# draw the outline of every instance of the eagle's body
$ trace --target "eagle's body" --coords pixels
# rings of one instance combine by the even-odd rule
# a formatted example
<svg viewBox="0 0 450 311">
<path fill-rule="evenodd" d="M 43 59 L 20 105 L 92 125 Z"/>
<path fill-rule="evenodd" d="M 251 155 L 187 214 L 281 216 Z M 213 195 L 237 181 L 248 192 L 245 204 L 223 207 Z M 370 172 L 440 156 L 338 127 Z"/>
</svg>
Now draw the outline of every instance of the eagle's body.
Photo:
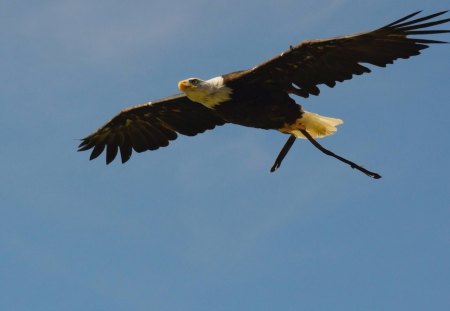
<svg viewBox="0 0 450 311">
<path fill-rule="evenodd" d="M 314 138 L 328 136 L 336 131 L 336 126 L 344 123 L 340 119 L 325 117 L 304 111 L 301 106 L 277 85 L 270 82 L 262 83 L 249 82 L 240 77 L 250 73 L 242 71 L 231 73 L 204 81 L 198 78 L 192 78 L 180 81 L 179 88 L 191 100 L 205 106 L 226 122 L 254 128 L 277 130 L 284 133 L 293 135 L 299 138 L 305 138 L 298 129 L 306 129 Z"/>
<path fill-rule="evenodd" d="M 283 127 L 287 123 L 292 123 L 302 116 L 302 108 L 286 92 L 280 91 L 280 89 L 269 84 L 261 85 L 254 83 L 247 83 L 235 78 L 237 73 L 232 73 L 205 81 L 195 78 L 193 78 L 180 82 L 180 89 L 192 100 L 197 102 L 214 111 L 227 122 L 249 127 L 264 129 L 273 129 L 277 130 Z M 200 81 L 196 86 L 191 86 L 190 80 Z M 194 93 L 206 93 L 203 98 Z M 205 86 L 212 83 L 213 87 Z"/>
<path fill-rule="evenodd" d="M 439 20 L 429 21 L 447 12 L 441 12 L 411 20 L 419 11 L 373 31 L 322 40 L 308 40 L 290 48 L 281 54 L 251 69 L 234 72 L 213 78 L 205 81 L 197 78 L 192 78 L 180 81 L 178 85 L 183 94 L 125 109 L 102 127 L 82 140 L 79 149 L 81 151 L 93 148 L 90 159 L 96 158 L 106 149 L 106 160 L 109 164 L 120 150 L 122 162 L 126 162 L 130 157 L 133 149 L 138 152 L 155 149 L 166 146 L 180 134 L 192 136 L 226 123 L 231 123 L 255 128 L 276 130 L 292 135 L 282 152 L 284 157 L 293 141 L 293 137 L 306 138 L 322 151 L 337 158 L 375 178 L 379 178 L 379 174 L 374 174 L 341 157 L 337 156 L 319 145 L 313 138 L 328 136 L 336 132 L 336 126 L 343 123 L 340 119 L 320 116 L 306 111 L 293 99 L 292 95 L 306 98 L 310 95 L 320 95 L 319 84 L 334 87 L 336 83 L 351 79 L 355 75 L 371 72 L 366 64 L 384 67 L 401 58 L 405 59 L 417 55 L 430 44 L 445 43 L 441 41 L 408 37 L 412 35 L 426 35 L 450 32 L 449 30 L 430 30 L 426 28 L 449 22 L 450 18 Z"/>
</svg>

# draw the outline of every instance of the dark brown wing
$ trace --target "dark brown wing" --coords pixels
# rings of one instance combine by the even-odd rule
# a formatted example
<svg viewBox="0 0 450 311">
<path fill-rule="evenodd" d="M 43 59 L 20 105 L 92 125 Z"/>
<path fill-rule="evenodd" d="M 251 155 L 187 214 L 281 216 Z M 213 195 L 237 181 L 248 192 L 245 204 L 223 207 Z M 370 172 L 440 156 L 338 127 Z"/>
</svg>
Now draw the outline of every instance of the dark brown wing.
<svg viewBox="0 0 450 311">
<path fill-rule="evenodd" d="M 420 54 L 420 50 L 427 48 L 429 44 L 447 42 L 425 39 L 408 38 L 409 35 L 424 35 L 444 33 L 450 32 L 450 30 L 423 30 L 430 27 L 448 22 L 450 18 L 431 21 L 432 19 L 444 14 L 449 11 L 441 12 L 420 18 L 410 20 L 421 11 L 409 15 L 377 30 L 351 35 L 322 40 L 307 40 L 291 48 L 280 55 L 269 60 L 252 69 L 242 72 L 231 74 L 228 79 L 240 79 L 241 81 L 273 83 L 280 86 L 287 92 L 307 98 L 310 94 L 318 95 L 320 91 L 317 85 L 324 84 L 330 87 L 334 87 L 336 83 L 351 79 L 353 75 L 359 75 L 371 71 L 360 63 L 365 63 L 383 67 L 399 58 L 406 59 L 412 56 Z"/>
<path fill-rule="evenodd" d="M 189 136 L 193 136 L 225 123 L 226 122 L 216 115 L 213 111 L 197 103 L 191 101 L 184 95 L 181 94 L 125 109 L 96 131 L 84 138 L 79 146 L 78 151 L 84 151 L 93 148 L 90 158 L 90 160 L 97 158 L 106 148 L 106 163 L 109 164 L 116 156 L 120 149 L 122 163 L 128 161 L 131 156 L 133 148 L 136 152 L 142 152 L 148 150 L 154 150 L 168 145 L 169 141 L 177 139 L 177 133 Z"/>
</svg>

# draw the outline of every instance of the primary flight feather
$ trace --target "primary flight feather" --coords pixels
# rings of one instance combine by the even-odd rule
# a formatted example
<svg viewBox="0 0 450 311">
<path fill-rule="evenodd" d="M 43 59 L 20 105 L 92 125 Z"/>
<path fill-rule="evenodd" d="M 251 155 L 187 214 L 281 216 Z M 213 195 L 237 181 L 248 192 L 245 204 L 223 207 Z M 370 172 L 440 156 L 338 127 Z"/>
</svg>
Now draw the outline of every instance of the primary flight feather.
<svg viewBox="0 0 450 311">
<path fill-rule="evenodd" d="M 119 152 L 123 164 L 130 159 L 132 151 L 141 152 L 167 146 L 169 142 L 176 139 L 178 134 L 192 136 L 226 123 L 231 123 L 251 127 L 276 130 L 291 135 L 272 170 L 277 168 L 296 138 L 306 138 L 322 151 L 344 162 L 374 178 L 380 178 L 378 174 L 368 171 L 352 162 L 338 156 L 319 145 L 314 139 L 333 134 L 342 120 L 305 111 L 289 95 L 296 95 L 306 98 L 320 93 L 319 85 L 334 87 L 336 83 L 351 79 L 355 75 L 371 72 L 366 64 L 384 67 L 398 59 L 405 59 L 417 55 L 432 44 L 447 42 L 408 36 L 449 33 L 450 30 L 437 30 L 428 28 L 449 22 L 450 18 L 435 19 L 449 11 L 441 12 L 419 18 L 413 19 L 420 11 L 414 13 L 373 31 L 321 40 L 306 40 L 275 57 L 253 68 L 230 73 L 207 80 L 192 78 L 180 81 L 177 86 L 184 93 L 125 109 L 96 131 L 81 140 L 79 151 L 93 149 L 90 158 L 95 159 L 106 149 L 106 163 L 113 161 Z"/>
</svg>

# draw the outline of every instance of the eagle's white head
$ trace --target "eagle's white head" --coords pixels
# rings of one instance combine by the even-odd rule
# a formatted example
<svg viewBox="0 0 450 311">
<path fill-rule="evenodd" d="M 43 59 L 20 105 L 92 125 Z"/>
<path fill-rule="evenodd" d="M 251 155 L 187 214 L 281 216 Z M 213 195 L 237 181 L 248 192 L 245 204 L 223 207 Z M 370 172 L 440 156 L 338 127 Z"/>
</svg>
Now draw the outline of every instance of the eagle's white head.
<svg viewBox="0 0 450 311">
<path fill-rule="evenodd" d="M 208 108 L 213 108 L 215 106 L 231 99 L 232 89 L 225 85 L 223 77 L 219 76 L 205 81 L 198 78 L 191 78 L 184 80 L 180 81 L 178 84 L 179 89 L 191 100 L 199 103 L 203 105 Z"/>
</svg>

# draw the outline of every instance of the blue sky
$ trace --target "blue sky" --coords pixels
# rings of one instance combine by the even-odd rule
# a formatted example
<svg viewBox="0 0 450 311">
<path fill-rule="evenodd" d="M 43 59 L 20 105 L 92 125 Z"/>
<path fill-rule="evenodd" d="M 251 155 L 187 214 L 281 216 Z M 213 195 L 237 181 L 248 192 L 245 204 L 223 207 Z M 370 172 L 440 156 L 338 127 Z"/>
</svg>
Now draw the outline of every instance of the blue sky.
<svg viewBox="0 0 450 311">
<path fill-rule="evenodd" d="M 231 71 L 252 67 L 303 39 L 328 37 L 374 29 L 421 8 L 430 13 L 450 8 L 441 1 L 348 1 L 344 0 L 272 1 L 220 1 L 61 0 L 57 1 L 2 1 L 0 12 L 1 65 L 0 76 L 0 121 L 1 127 L 0 172 L 0 310 L 178 310 L 450 310 L 450 207 L 449 71 L 449 46 L 434 46 L 420 56 L 338 85 L 333 89 L 322 88 L 321 96 L 299 101 L 308 110 L 345 120 L 337 134 L 320 142 L 328 148 L 384 176 L 376 181 L 321 153 L 304 140 L 295 144 L 279 171 L 271 175 L 268 171 L 286 138 L 279 133 L 227 125 L 193 138 L 180 137 L 169 148 L 135 155 L 125 166 L 117 162 L 106 167 L 104 159 L 88 162 L 88 153 L 76 153 L 78 141 L 125 107 L 177 93 L 177 81 L 192 76 L 207 78 Z M 435 36 L 450 41 L 449 35 Z"/>
</svg>

